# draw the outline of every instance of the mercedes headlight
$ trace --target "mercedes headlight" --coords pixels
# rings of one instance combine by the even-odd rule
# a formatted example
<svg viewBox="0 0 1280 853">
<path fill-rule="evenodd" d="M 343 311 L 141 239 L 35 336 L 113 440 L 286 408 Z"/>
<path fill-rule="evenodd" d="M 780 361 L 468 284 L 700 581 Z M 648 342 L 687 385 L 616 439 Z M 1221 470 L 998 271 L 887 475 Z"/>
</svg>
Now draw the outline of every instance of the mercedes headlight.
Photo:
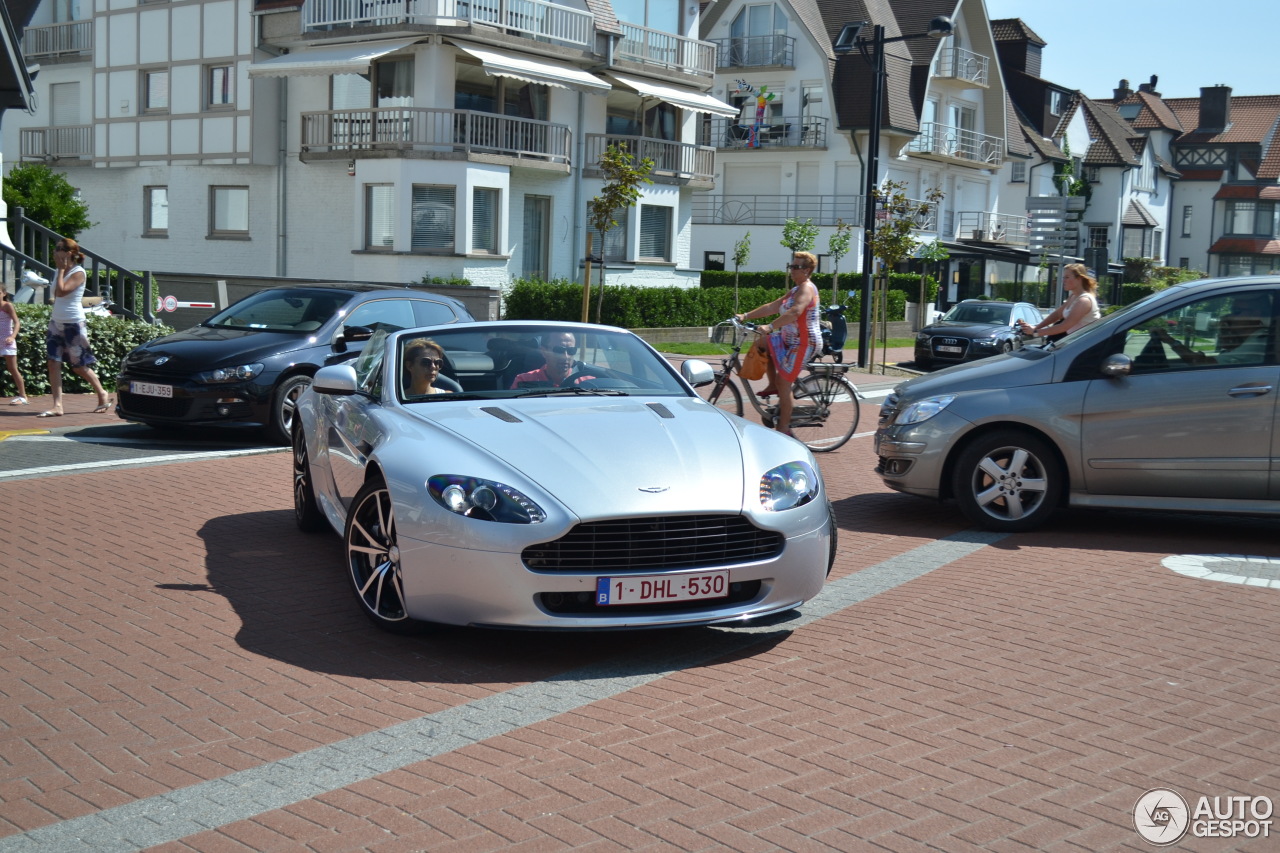
<svg viewBox="0 0 1280 853">
<path fill-rule="evenodd" d="M 491 480 L 457 475 L 436 475 L 427 480 L 427 489 L 432 498 L 449 511 L 475 519 L 518 524 L 534 524 L 545 520 L 546 513 L 529 498 L 514 488 Z"/>
<path fill-rule="evenodd" d="M 940 395 L 919 400 L 909 404 L 902 409 L 894 421 L 895 425 L 910 425 L 924 422 L 940 413 L 956 399 L 956 395 Z"/>
<path fill-rule="evenodd" d="M 207 384 L 215 384 L 236 382 L 249 380 L 258 376 L 264 370 L 264 365 L 260 363 L 218 368 L 198 373 L 194 377 L 196 381 Z"/>
<path fill-rule="evenodd" d="M 797 461 L 775 467 L 762 476 L 759 485 L 759 495 L 761 503 L 767 511 L 781 511 L 807 504 L 815 498 L 819 489 L 819 479 L 813 468 L 805 462 Z"/>
</svg>

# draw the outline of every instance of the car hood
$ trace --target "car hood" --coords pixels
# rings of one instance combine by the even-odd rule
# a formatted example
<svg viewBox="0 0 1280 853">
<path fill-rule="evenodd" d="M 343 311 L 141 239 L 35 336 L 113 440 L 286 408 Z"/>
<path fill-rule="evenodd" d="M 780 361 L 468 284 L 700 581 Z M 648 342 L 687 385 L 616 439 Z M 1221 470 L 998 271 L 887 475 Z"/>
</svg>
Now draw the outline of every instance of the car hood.
<svg viewBox="0 0 1280 853">
<path fill-rule="evenodd" d="M 169 369 L 180 369 L 184 366 L 202 369 L 233 363 L 240 364 L 254 362 L 280 353 L 303 349 L 318 345 L 319 340 L 315 335 L 255 330 L 198 326 L 153 340 L 135 349 L 129 356 L 126 364 L 148 364 L 164 355 L 170 359 Z"/>
<path fill-rule="evenodd" d="M 1054 352 L 1043 350 L 1024 350 L 1017 353 L 998 355 L 976 361 L 958 365 L 933 373 L 913 378 L 897 386 L 895 392 L 900 400 L 916 400 L 931 396 L 997 388 L 1010 389 L 1053 382 Z"/>
<path fill-rule="evenodd" d="M 692 399 L 663 397 L 649 400 L 638 398 L 495 400 L 488 404 L 423 403 L 408 407 L 416 415 L 480 447 L 497 463 L 517 470 L 581 518 L 690 512 L 742 512 L 747 477 L 754 484 L 768 467 L 809 456 L 807 450 L 792 440 Z M 472 474 L 477 472 L 452 471 L 443 473 Z"/>
<path fill-rule="evenodd" d="M 1005 324 L 984 324 L 949 322 L 937 322 L 925 327 L 922 331 L 924 334 L 972 338 L 989 337 L 1003 331 L 1009 331 L 1011 327 Z"/>
</svg>

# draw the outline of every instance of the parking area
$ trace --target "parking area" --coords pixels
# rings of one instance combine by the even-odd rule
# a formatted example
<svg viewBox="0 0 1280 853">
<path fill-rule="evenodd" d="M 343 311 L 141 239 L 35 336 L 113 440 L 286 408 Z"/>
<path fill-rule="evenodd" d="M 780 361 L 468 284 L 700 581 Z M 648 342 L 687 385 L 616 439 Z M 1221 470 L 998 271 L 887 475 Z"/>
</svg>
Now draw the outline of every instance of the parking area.
<svg viewBox="0 0 1280 853">
<path fill-rule="evenodd" d="M 1063 511 L 1038 533 L 1002 536 L 970 530 L 956 508 L 889 492 L 872 472 L 870 403 L 857 438 L 820 461 L 837 509 L 841 546 L 827 590 L 790 620 L 748 628 L 581 635 L 444 630 L 419 639 L 381 635 L 349 600 L 337 536 L 300 534 L 292 523 L 289 454 L 280 452 L 19 479 L 4 484 L 9 521 L 0 534 L 7 594 L 1 603 L 0 850 L 157 850 L 175 851 L 604 849 L 759 850 L 1141 850 L 1133 809 L 1145 791 L 1166 787 L 1186 797 L 1280 797 L 1280 643 L 1273 521 Z M 1230 838 L 1186 836 L 1178 850 L 1267 850 L 1276 842 L 1242 832 Z M 1168 567 L 1188 557 L 1209 569 L 1198 577 Z"/>
</svg>

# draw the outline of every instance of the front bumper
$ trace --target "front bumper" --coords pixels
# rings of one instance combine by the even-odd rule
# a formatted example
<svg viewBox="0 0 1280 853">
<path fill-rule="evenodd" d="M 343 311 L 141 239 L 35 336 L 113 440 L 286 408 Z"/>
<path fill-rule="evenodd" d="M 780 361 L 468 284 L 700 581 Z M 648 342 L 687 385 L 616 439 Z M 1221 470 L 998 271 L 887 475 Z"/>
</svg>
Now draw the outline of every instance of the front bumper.
<svg viewBox="0 0 1280 853">
<path fill-rule="evenodd" d="M 242 382 L 213 385 L 194 382 L 177 376 L 169 379 L 139 378 L 122 375 L 117 377 L 117 415 L 130 421 L 190 426 L 233 425 L 249 427 L 265 426 L 269 423 L 272 387 L 255 382 Z M 133 392 L 131 381 L 152 386 L 164 386 L 172 389 L 172 397 Z"/>
<path fill-rule="evenodd" d="M 945 496 L 947 489 L 944 480 L 948 455 L 973 424 L 944 410 L 923 423 L 903 426 L 893 425 L 878 428 L 873 439 L 878 462 L 875 471 L 889 488 L 902 492 L 935 499 Z"/>
<path fill-rule="evenodd" d="M 631 629 L 704 625 L 747 620 L 791 609 L 814 597 L 822 588 L 826 576 L 830 542 L 830 528 L 825 524 L 812 531 L 787 538 L 780 554 L 774 558 L 746 564 L 692 570 L 636 572 L 632 575 L 687 576 L 729 570 L 730 595 L 725 599 L 625 607 L 593 606 L 598 577 L 626 577 L 604 565 L 591 572 L 534 572 L 525 567 L 520 554 L 452 547 L 400 537 L 400 552 L 406 606 L 411 618 L 445 624 L 530 629 Z"/>
</svg>

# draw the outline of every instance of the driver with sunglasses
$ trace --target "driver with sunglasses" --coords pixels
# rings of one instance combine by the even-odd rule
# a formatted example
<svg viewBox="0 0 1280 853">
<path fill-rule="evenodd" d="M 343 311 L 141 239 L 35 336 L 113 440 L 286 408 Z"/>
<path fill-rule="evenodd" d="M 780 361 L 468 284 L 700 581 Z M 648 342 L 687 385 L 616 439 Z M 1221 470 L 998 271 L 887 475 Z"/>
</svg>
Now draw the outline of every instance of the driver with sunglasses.
<svg viewBox="0 0 1280 853">
<path fill-rule="evenodd" d="M 519 374 L 514 379 L 511 388 L 515 389 L 524 386 L 544 386 L 549 385 L 558 387 L 575 371 L 577 347 L 575 335 L 569 331 L 546 336 L 539 348 L 545 360 L 544 367 Z M 583 375 L 576 378 L 575 383 L 594 377 Z"/>
</svg>

